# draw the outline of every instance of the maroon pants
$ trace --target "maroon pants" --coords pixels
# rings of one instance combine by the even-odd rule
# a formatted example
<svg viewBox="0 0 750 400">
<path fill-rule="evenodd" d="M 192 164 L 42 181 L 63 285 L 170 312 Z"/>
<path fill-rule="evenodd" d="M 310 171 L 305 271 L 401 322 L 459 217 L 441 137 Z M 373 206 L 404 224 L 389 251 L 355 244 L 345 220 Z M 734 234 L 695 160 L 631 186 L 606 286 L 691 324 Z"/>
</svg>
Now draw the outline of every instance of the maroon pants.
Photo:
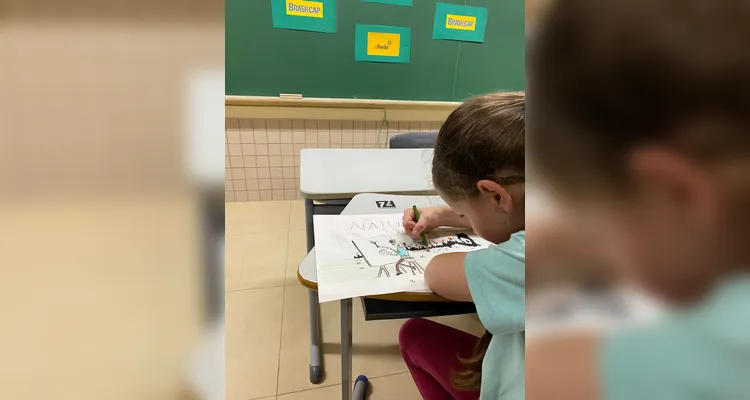
<svg viewBox="0 0 750 400">
<path fill-rule="evenodd" d="M 450 377 L 452 371 L 459 371 L 464 368 L 458 357 L 468 358 L 472 355 L 473 350 L 479 339 L 471 334 L 425 319 L 410 319 L 402 326 L 399 333 L 399 343 L 402 354 L 419 391 L 423 398 L 427 400 L 442 400 L 446 399 L 475 400 L 479 397 L 479 392 L 461 391 L 452 387 Z"/>
</svg>

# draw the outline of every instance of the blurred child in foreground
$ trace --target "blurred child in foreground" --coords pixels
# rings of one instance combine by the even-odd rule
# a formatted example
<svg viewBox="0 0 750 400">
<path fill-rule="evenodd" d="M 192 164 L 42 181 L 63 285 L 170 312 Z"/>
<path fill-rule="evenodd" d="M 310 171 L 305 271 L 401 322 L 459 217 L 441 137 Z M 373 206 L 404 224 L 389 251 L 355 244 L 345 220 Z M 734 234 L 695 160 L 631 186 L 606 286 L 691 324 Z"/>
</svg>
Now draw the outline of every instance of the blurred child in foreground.
<svg viewBox="0 0 750 400">
<path fill-rule="evenodd" d="M 545 267 L 542 255 L 554 259 L 553 247 L 545 246 L 544 239 L 560 238 L 572 244 L 556 255 L 581 261 L 591 257 L 615 267 L 622 276 L 675 306 L 674 312 L 653 324 L 605 335 L 571 334 L 527 343 L 526 399 L 665 399 L 750 399 L 750 41 L 750 1 L 740 0 L 559 0 L 552 8 L 531 49 L 529 60 L 528 122 L 529 144 L 534 166 L 574 223 L 529 227 L 527 271 Z"/>
</svg>

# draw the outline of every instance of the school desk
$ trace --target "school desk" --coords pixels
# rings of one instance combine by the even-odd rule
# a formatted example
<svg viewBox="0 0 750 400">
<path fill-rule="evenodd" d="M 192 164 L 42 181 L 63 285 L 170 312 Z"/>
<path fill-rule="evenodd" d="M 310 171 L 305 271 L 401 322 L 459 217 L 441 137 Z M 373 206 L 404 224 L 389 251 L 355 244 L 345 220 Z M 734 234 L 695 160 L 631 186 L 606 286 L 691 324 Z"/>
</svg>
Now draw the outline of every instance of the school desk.
<svg viewBox="0 0 750 400">
<path fill-rule="evenodd" d="M 312 250 L 314 243 L 313 214 L 339 214 L 354 196 L 361 193 L 377 193 L 411 195 L 432 195 L 436 194 L 431 182 L 431 162 L 433 153 L 433 149 L 303 149 L 301 153 L 300 166 L 300 191 L 305 200 L 305 207 L 307 250 Z M 310 379 L 311 383 L 318 383 L 322 381 L 318 331 L 311 329 L 312 348 L 311 352 Z M 319 310 L 317 292 L 311 289 L 309 296 L 311 321 L 317 321 L 319 317 Z M 381 208 L 390 212 L 402 212 L 388 203 L 373 208 L 377 210 Z M 316 327 L 314 322 L 312 328 Z"/>
<path fill-rule="evenodd" d="M 371 296 L 362 299 L 366 320 L 409 318 L 472 313 L 476 311 L 472 303 L 464 303 L 452 302 L 433 293 L 417 292 L 403 292 L 399 293 Z M 438 196 L 411 196 L 380 194 L 360 194 L 353 197 L 341 214 L 347 215 L 400 213 L 414 205 L 422 207 L 445 205 Z M 315 249 L 313 248 L 298 267 L 298 279 L 302 285 L 310 289 L 311 293 L 315 293 L 315 303 L 310 302 L 312 348 L 311 353 L 311 374 L 313 364 L 318 367 L 317 373 L 323 374 L 320 368 L 320 333 L 317 298 L 317 272 L 315 260 Z M 340 300 L 341 311 L 342 383 L 342 399 L 349 400 L 351 395 L 352 359 L 352 299 Z M 381 208 L 382 202 L 392 203 L 394 208 Z"/>
</svg>

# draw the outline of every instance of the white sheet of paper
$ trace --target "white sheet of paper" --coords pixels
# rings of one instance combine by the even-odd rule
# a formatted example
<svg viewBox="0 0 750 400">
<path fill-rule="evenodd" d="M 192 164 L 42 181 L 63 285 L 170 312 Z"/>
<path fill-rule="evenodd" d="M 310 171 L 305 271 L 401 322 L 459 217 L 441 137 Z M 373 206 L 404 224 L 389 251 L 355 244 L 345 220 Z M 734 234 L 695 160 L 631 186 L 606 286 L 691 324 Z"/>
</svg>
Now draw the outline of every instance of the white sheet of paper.
<svg viewBox="0 0 750 400">
<path fill-rule="evenodd" d="M 491 244 L 475 235 L 446 230 L 438 230 L 428 235 L 431 250 L 427 251 L 421 241 L 416 241 L 405 234 L 402 224 L 402 214 L 361 215 L 314 215 L 318 286 L 320 303 L 347 298 L 407 291 L 429 291 L 424 280 L 424 268 L 434 256 L 444 253 L 455 252 L 465 252 L 486 248 Z"/>
</svg>

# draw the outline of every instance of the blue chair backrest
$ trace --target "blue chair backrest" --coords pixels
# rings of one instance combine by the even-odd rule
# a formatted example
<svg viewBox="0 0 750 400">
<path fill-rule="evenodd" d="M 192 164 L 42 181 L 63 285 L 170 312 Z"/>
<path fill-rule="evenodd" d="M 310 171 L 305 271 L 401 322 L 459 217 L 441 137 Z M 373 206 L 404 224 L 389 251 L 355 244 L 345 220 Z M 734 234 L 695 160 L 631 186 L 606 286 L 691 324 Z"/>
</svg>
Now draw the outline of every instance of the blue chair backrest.
<svg viewBox="0 0 750 400">
<path fill-rule="evenodd" d="M 413 132 L 409 133 L 405 133 L 392 136 L 390 140 L 390 148 L 395 149 L 422 148 L 434 148 L 437 136 L 437 132 Z"/>
</svg>

